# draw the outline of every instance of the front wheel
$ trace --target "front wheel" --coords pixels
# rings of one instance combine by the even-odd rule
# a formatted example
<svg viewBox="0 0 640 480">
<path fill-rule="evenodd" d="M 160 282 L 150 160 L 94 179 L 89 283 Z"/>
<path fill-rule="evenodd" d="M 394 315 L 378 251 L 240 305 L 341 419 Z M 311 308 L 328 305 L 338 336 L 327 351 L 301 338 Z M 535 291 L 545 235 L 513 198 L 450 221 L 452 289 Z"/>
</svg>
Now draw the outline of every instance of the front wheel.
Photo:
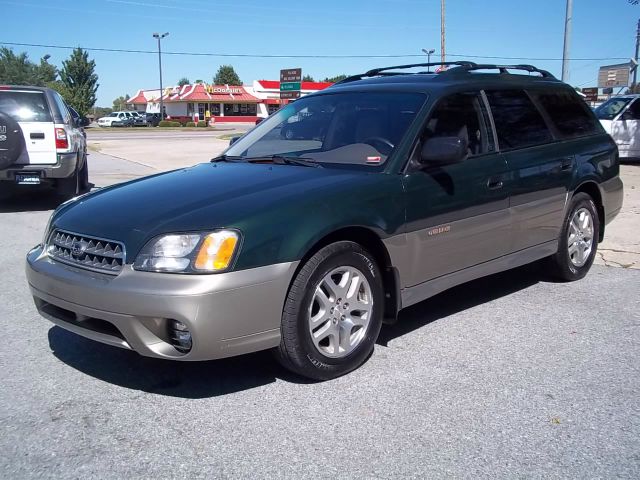
<svg viewBox="0 0 640 480">
<path fill-rule="evenodd" d="M 323 247 L 304 264 L 291 285 L 284 307 L 281 326 L 281 342 L 276 352 L 277 357 L 282 365 L 296 373 L 315 380 L 326 380 L 343 375 L 360 366 L 371 354 L 382 324 L 384 296 L 380 270 L 372 256 L 358 244 L 346 240 Z"/>
<path fill-rule="evenodd" d="M 584 193 L 578 193 L 571 200 L 568 211 L 563 224 L 557 252 L 547 260 L 552 274 L 560 280 L 571 281 L 583 278 L 588 272 L 594 260 L 597 251 L 598 239 L 600 229 L 598 213 L 592 197 Z"/>
</svg>

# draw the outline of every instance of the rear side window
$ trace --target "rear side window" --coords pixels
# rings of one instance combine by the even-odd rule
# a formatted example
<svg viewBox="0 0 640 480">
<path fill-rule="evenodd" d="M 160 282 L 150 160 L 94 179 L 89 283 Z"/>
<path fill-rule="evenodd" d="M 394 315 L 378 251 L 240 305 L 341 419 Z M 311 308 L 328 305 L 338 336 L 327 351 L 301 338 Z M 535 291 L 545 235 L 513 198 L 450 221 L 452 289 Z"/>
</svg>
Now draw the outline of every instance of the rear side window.
<svg viewBox="0 0 640 480">
<path fill-rule="evenodd" d="M 570 138 L 588 135 L 600 132 L 599 124 L 594 115 L 590 112 L 586 103 L 571 92 L 565 91 L 553 91 L 549 92 L 536 92 L 532 94 L 547 113 L 551 121 L 562 138 Z"/>
<path fill-rule="evenodd" d="M 51 114 L 44 93 L 36 91 L 31 92 L 24 91 L 0 90 L 0 111 L 6 113 L 15 120 L 19 122 L 52 122 Z"/>
<path fill-rule="evenodd" d="M 500 149 L 507 150 L 543 144 L 552 141 L 553 137 L 542 116 L 526 93 L 521 90 L 505 90 L 503 91 L 486 91 L 494 120 Z"/>
<path fill-rule="evenodd" d="M 69 123 L 70 112 L 68 110 L 65 103 L 61 96 L 57 93 L 53 92 L 53 97 L 58 107 L 58 109 L 62 118 L 64 124 L 65 123 Z"/>
</svg>

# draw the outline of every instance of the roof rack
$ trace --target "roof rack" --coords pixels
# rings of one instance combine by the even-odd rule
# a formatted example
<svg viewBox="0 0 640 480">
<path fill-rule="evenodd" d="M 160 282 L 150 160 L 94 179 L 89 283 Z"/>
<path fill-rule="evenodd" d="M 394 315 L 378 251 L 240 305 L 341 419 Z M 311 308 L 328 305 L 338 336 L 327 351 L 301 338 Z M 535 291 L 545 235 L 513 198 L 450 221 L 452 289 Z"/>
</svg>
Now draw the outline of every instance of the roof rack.
<svg viewBox="0 0 640 480">
<path fill-rule="evenodd" d="M 507 65 L 485 64 L 474 64 L 470 65 L 461 65 L 448 70 L 442 73 L 450 74 L 467 73 L 476 70 L 499 70 L 500 74 L 509 74 L 509 70 L 523 70 L 532 73 L 539 73 L 544 78 L 550 78 L 555 79 L 556 77 L 546 70 L 540 69 L 532 65 L 525 64 Z"/>
<path fill-rule="evenodd" d="M 386 67 L 382 67 L 370 70 L 364 73 L 350 76 L 336 83 L 335 85 L 360 80 L 364 78 L 378 76 L 388 76 L 401 74 L 399 72 L 388 72 L 388 70 L 405 69 L 419 67 L 432 67 L 447 66 L 451 65 L 462 68 L 474 68 L 477 64 L 467 61 L 456 61 L 452 62 L 443 62 L 423 63 L 400 65 Z M 420 73 L 437 73 L 435 72 L 417 72 Z"/>
</svg>

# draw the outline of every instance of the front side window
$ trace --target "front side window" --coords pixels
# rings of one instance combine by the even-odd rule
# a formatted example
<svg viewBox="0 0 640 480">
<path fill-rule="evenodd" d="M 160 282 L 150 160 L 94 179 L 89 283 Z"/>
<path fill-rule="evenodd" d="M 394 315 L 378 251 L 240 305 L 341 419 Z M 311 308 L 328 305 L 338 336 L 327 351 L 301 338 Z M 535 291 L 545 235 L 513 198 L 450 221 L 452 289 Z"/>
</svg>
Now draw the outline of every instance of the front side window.
<svg viewBox="0 0 640 480">
<path fill-rule="evenodd" d="M 380 92 L 376 93 L 352 92 L 315 95 L 304 97 L 278 110 L 227 150 L 224 155 L 246 159 L 278 155 L 297 157 L 316 162 L 367 166 L 378 166 L 383 164 L 399 143 L 426 99 L 426 95 L 419 93 Z"/>
<path fill-rule="evenodd" d="M 640 102 L 637 98 L 628 108 L 626 113 L 625 114 L 626 119 L 629 120 L 640 120 Z"/>
<path fill-rule="evenodd" d="M 458 93 L 445 98 L 437 105 L 426 124 L 421 135 L 413 155 L 419 155 L 421 151 L 421 146 L 426 140 L 436 137 L 458 137 L 467 145 L 468 156 L 479 155 L 493 150 L 493 141 L 486 127 L 485 114 L 481 98 L 477 93 Z"/>
<path fill-rule="evenodd" d="M 551 121 L 562 138 L 570 138 L 588 135 L 596 133 L 601 130 L 599 124 L 594 116 L 590 111 L 586 103 L 575 94 L 569 91 L 548 91 L 544 92 L 535 92 L 533 95 L 548 115 Z"/>
<path fill-rule="evenodd" d="M 633 98 L 626 98 L 622 97 L 620 98 L 613 98 L 603 103 L 603 104 L 596 108 L 595 113 L 598 119 L 603 120 L 613 120 L 629 103 Z"/>
<path fill-rule="evenodd" d="M 486 91 L 487 96 L 493 117 L 499 144 L 500 150 L 509 150 L 543 144 L 552 141 L 553 137 L 542 116 L 526 93 L 521 90 L 501 90 L 499 91 Z"/>
<path fill-rule="evenodd" d="M 6 113 L 16 121 L 21 122 L 52 122 L 52 118 L 44 93 L 36 91 L 26 91 L 0 90 L 0 111 Z"/>
</svg>

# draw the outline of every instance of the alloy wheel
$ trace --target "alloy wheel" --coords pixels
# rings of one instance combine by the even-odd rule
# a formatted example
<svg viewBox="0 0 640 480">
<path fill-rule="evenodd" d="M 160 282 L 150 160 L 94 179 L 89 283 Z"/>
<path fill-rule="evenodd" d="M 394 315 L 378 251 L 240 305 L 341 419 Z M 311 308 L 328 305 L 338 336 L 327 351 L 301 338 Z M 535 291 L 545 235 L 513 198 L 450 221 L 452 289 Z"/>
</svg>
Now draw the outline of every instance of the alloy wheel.
<svg viewBox="0 0 640 480">
<path fill-rule="evenodd" d="M 334 269 L 322 278 L 316 287 L 308 309 L 308 325 L 312 341 L 317 350 L 326 357 L 335 358 L 342 358 L 354 351 L 366 336 L 373 309 L 373 297 L 371 288 L 364 274 L 354 266 L 343 266 Z"/>
</svg>

